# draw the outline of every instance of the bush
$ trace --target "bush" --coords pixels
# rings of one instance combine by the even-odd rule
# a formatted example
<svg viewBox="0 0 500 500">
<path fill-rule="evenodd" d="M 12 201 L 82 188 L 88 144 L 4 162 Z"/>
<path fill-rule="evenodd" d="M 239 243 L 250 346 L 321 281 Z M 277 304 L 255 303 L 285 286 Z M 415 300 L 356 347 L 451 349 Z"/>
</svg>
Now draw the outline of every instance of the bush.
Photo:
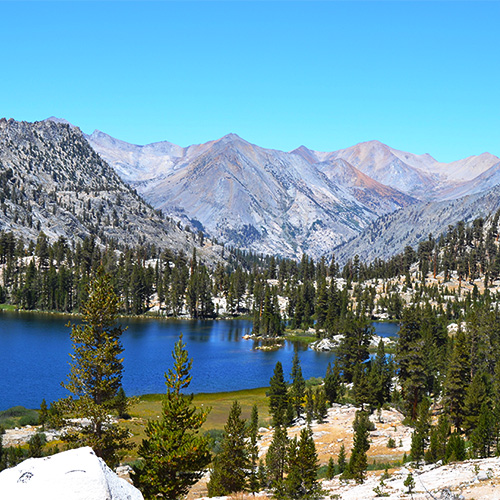
<svg viewBox="0 0 500 500">
<path fill-rule="evenodd" d="M 34 425 L 38 425 L 38 412 L 35 410 L 28 409 L 22 406 L 16 406 L 0 412 L 0 424 L 5 428 L 12 428 L 17 426 Z"/>
<path fill-rule="evenodd" d="M 396 443 L 394 439 L 393 438 L 389 438 L 388 442 L 387 447 L 391 449 L 396 448 Z"/>
<path fill-rule="evenodd" d="M 224 431 L 217 429 L 210 429 L 205 432 L 204 435 L 209 437 L 210 441 L 210 445 L 211 451 L 214 455 L 218 454 L 221 450 L 221 443 L 223 439 L 224 435 Z"/>
<path fill-rule="evenodd" d="M 10 408 L 6 410 L 0 411 L 0 420 L 9 419 L 7 418 L 16 417 L 20 417 L 25 415 L 26 413 L 31 411 L 22 406 L 16 406 Z"/>
<path fill-rule="evenodd" d="M 29 425 L 33 426 L 38 425 L 38 415 L 26 415 L 22 417 L 21 417 L 19 421 L 19 426 L 23 427 Z"/>
<path fill-rule="evenodd" d="M 311 377 L 305 381 L 306 385 L 306 388 L 311 387 L 313 387 L 321 385 L 323 383 L 323 379 L 320 377 Z"/>
</svg>

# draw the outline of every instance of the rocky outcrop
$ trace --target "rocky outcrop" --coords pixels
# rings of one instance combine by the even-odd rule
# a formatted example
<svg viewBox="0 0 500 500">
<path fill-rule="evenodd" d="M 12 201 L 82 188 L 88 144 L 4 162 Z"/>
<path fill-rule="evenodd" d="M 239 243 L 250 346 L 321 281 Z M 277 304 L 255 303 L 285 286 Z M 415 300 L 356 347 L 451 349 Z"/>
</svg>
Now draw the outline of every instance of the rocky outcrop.
<svg viewBox="0 0 500 500">
<path fill-rule="evenodd" d="M 126 481 L 120 478 L 105 464 L 103 460 L 97 457 L 91 448 L 86 447 L 68 451 L 44 458 L 32 458 L 25 461 L 13 468 L 5 470 L 0 473 L 0 497 L 5 500 L 143 500 L 142 493 Z"/>
<path fill-rule="evenodd" d="M 347 484 L 336 478 L 331 481 L 324 481 L 323 486 L 329 493 L 331 498 L 346 500 L 370 499 L 384 496 L 394 500 L 399 499 L 411 498 L 415 500 L 442 499 L 457 500 L 474 499 L 497 499 L 500 486 L 500 458 L 481 459 L 443 465 L 439 462 L 435 464 L 429 464 L 418 468 L 410 466 L 396 469 L 392 472 L 391 476 L 381 483 L 380 476 L 369 472 L 366 482 L 360 485 Z M 413 492 L 410 496 L 404 483 L 410 472 L 414 478 L 415 484 Z"/>
<path fill-rule="evenodd" d="M 316 351 L 330 351 L 334 350 L 337 346 L 340 340 L 344 336 L 339 335 L 331 339 L 326 338 L 310 343 L 309 346 L 310 348 Z"/>
</svg>

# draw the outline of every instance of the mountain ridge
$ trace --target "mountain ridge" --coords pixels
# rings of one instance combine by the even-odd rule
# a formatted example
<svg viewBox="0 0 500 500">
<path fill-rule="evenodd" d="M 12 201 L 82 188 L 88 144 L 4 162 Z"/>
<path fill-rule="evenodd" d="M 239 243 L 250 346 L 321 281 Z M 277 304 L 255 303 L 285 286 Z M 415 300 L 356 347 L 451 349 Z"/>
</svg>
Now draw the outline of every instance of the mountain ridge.
<svg viewBox="0 0 500 500">
<path fill-rule="evenodd" d="M 236 134 L 228 134 L 219 139 L 202 144 L 180 149 L 161 162 L 152 154 L 147 158 L 141 157 L 145 149 L 138 150 L 139 146 L 127 145 L 127 151 L 135 148 L 135 164 L 127 163 L 126 155 L 97 140 L 94 135 L 87 137 L 90 143 L 116 170 L 131 185 L 154 206 L 183 221 L 203 228 L 209 234 L 229 244 L 264 253 L 275 251 L 284 256 L 296 257 L 305 251 L 316 258 L 329 252 L 332 246 L 352 236 L 382 213 L 386 213 L 415 202 L 414 198 L 368 178 L 357 169 L 348 166 L 356 181 L 346 175 L 346 165 L 339 161 L 331 161 L 320 168 L 295 150 L 289 153 L 274 149 L 262 148 L 243 139 Z M 232 196 L 240 196 L 240 203 L 236 203 Z M 225 199 L 228 205 L 227 211 L 222 205 Z M 219 193 L 210 192 L 217 187 Z"/>
<path fill-rule="evenodd" d="M 97 244 L 104 245 L 113 242 L 118 245 L 134 246 L 144 244 L 181 251 L 187 251 L 200 246 L 195 235 L 181 230 L 175 222 L 163 217 L 143 200 L 133 189 L 122 181 L 118 175 L 92 148 L 79 128 L 61 122 L 47 121 L 28 123 L 2 118 L 0 124 L 0 230 L 21 233 L 26 240 L 35 241 L 42 230 L 52 242 L 62 237 L 67 241 L 82 241 L 87 238 L 95 238 Z M 200 253 L 213 261 L 218 259 L 213 249 L 200 249 Z"/>
<path fill-rule="evenodd" d="M 139 146 L 122 141 L 96 130 L 87 139 L 93 148 L 112 166 L 122 179 L 139 192 L 149 203 L 177 220 L 196 228 L 230 245 L 253 251 L 297 257 L 305 252 L 316 258 L 331 253 L 333 247 L 350 248 L 364 230 L 375 232 L 392 213 L 398 219 L 398 211 L 413 206 L 420 214 L 422 226 L 438 231 L 436 224 L 431 223 L 433 209 L 446 206 L 455 199 L 485 192 L 497 182 L 496 165 L 500 160 L 489 152 L 448 163 L 439 162 L 429 154 L 416 155 L 395 149 L 376 140 L 359 143 L 349 148 L 332 152 L 317 152 L 303 145 L 289 152 L 259 147 L 232 133 L 205 143 L 182 147 L 166 141 Z M 402 227 L 409 222 L 401 219 Z M 428 210 L 420 209 L 430 203 Z M 421 223 L 413 218 L 412 224 Z"/>
</svg>

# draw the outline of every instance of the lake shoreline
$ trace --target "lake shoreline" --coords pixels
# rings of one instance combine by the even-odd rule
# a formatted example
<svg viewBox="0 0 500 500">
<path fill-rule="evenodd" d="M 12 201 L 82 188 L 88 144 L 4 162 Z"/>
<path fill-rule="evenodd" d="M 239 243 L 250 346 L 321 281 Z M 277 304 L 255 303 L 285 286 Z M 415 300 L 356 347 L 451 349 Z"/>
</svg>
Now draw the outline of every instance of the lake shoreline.
<svg viewBox="0 0 500 500">
<path fill-rule="evenodd" d="M 252 335 L 252 321 L 239 319 L 223 320 L 196 320 L 147 317 L 121 317 L 118 321 L 125 328 L 121 337 L 124 361 L 123 388 L 128 395 L 158 394 L 164 392 L 164 373 L 172 363 L 171 350 L 182 331 L 189 355 L 193 360 L 193 381 L 189 389 L 195 394 L 242 390 L 267 386 L 276 364 L 280 360 L 286 375 L 290 373 L 294 353 L 298 351 L 304 377 L 324 377 L 328 364 L 334 360 L 334 352 L 317 352 L 308 347 L 309 342 L 316 339 L 314 330 L 289 332 L 280 339 L 257 338 Z M 0 317 L 0 408 L 10 408 L 19 404 L 27 408 L 39 408 L 41 396 L 49 403 L 67 396 L 60 384 L 67 379 L 72 346 L 68 324 L 79 323 L 76 315 L 31 311 L 3 312 Z M 376 328 L 382 336 L 393 336 L 399 328 L 395 325 L 377 324 Z"/>
</svg>

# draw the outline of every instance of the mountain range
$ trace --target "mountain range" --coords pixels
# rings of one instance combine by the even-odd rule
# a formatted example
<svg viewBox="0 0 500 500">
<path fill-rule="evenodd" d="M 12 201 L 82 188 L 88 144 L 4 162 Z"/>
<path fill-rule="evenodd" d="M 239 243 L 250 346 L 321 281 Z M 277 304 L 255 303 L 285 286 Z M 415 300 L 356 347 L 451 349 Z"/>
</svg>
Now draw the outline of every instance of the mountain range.
<svg viewBox="0 0 500 500">
<path fill-rule="evenodd" d="M 482 195 L 500 183 L 500 159 L 488 152 L 449 163 L 439 162 L 428 154 L 417 155 L 392 148 L 378 141 L 371 141 L 333 152 L 317 152 L 302 146 L 290 152 L 261 148 L 246 141 L 235 134 L 202 144 L 183 147 L 167 142 L 162 142 L 139 146 L 120 141 L 100 131 L 95 131 L 86 138 L 97 153 L 111 165 L 122 179 L 131 186 L 153 206 L 227 244 L 254 251 L 296 257 L 305 252 L 316 258 L 331 254 L 334 247 L 343 260 L 354 252 L 367 258 L 392 255 L 403 248 L 406 243 L 415 244 L 428 234 L 424 227 L 438 234 L 450 224 L 458 221 L 457 216 L 474 217 L 481 212 Z M 470 195 L 475 196 L 462 202 L 464 209 L 456 210 L 456 200 Z M 430 223 L 438 209 L 443 217 L 434 224 Z M 390 243 L 386 241 L 389 228 L 394 235 Z M 411 238 L 402 237 L 405 232 L 414 234 Z"/>
<path fill-rule="evenodd" d="M 167 142 L 133 145 L 96 130 L 89 136 L 62 119 L 50 118 L 36 123 L 0 119 L 0 230 L 18 231 L 33 241 L 41 229 L 52 239 L 62 236 L 71 241 L 92 235 L 99 241 L 131 245 L 148 243 L 189 252 L 196 247 L 215 261 L 223 249 L 216 242 L 256 252 L 297 258 L 304 252 L 315 258 L 336 254 L 339 261 L 344 262 L 356 254 L 367 260 L 394 255 L 408 245 L 415 246 L 430 233 L 437 236 L 451 224 L 487 215 L 499 207 L 500 159 L 488 153 L 445 164 L 427 154 L 417 155 L 397 150 L 377 141 L 364 142 L 346 149 L 330 152 L 318 152 L 302 146 L 290 152 L 261 148 L 233 134 L 202 144 L 183 147 Z"/>
</svg>

